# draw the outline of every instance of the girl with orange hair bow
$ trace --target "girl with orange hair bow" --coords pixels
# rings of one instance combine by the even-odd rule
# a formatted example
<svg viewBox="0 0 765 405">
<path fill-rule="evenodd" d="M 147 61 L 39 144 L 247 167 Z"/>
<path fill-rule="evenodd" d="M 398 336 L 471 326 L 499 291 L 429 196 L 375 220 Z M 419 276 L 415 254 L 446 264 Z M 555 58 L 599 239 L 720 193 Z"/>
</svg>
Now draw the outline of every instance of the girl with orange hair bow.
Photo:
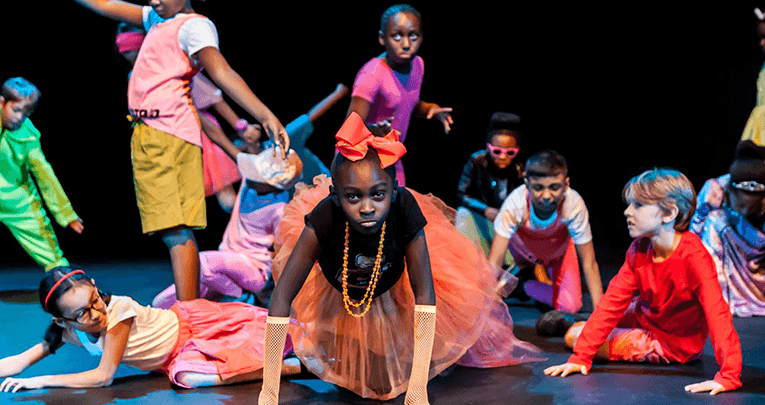
<svg viewBox="0 0 765 405">
<path fill-rule="evenodd" d="M 406 404 L 427 404 L 427 381 L 453 364 L 481 367 L 503 366 L 534 360 L 535 347 L 514 337 L 508 309 L 495 292 L 497 280 L 485 256 L 452 225 L 453 211 L 437 198 L 400 187 L 395 178 L 394 165 L 406 151 L 395 130 L 384 137 L 373 137 L 358 114 L 352 113 L 336 136 L 338 153 L 331 165 L 332 178 L 316 177 L 312 187 L 297 186 L 296 194 L 285 210 L 275 237 L 275 256 L 272 269 L 276 284 L 270 303 L 265 342 L 264 381 L 259 404 L 278 403 L 280 351 L 288 330 L 297 356 L 309 370 L 324 380 L 346 388 L 364 397 L 385 400 L 393 398 L 406 391 Z"/>
</svg>

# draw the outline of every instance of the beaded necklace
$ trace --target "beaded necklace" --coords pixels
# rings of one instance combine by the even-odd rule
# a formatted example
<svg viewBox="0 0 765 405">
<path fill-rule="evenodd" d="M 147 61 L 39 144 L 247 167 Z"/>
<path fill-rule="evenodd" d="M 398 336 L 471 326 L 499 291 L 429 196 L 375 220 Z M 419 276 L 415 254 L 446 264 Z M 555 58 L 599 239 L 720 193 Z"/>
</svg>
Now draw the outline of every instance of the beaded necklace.
<svg viewBox="0 0 765 405">
<path fill-rule="evenodd" d="M 342 282 L 342 293 L 344 305 L 348 314 L 356 318 L 361 318 L 369 311 L 374 293 L 380 274 L 385 232 L 386 228 L 386 223 L 384 222 L 382 227 L 378 250 L 370 281 L 363 298 L 359 303 L 353 303 L 350 298 L 348 292 L 348 284 L 347 280 L 348 272 L 349 233 L 349 224 L 346 220 L 345 229 L 345 237 L 343 259 Z M 366 303 L 366 307 L 361 314 L 357 314 L 352 311 L 350 307 L 359 308 Z"/>
</svg>

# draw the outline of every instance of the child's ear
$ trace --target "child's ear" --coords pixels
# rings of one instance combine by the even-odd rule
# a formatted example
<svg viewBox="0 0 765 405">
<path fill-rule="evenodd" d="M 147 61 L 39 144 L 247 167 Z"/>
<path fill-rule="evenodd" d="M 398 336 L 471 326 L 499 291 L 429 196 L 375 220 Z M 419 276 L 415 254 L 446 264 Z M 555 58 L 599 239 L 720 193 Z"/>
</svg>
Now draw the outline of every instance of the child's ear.
<svg viewBox="0 0 765 405">
<path fill-rule="evenodd" d="M 399 189 L 399 184 L 397 179 L 394 179 L 392 195 L 392 201 L 395 201 L 397 197 L 398 187 Z"/>
<path fill-rule="evenodd" d="M 668 211 L 664 210 L 664 214 L 662 217 L 663 224 L 674 223 L 679 213 L 679 211 L 676 205 L 674 203 Z"/>
<path fill-rule="evenodd" d="M 378 41 L 381 46 L 385 46 L 384 35 L 385 37 L 385 35 L 383 31 L 378 31 Z"/>
<path fill-rule="evenodd" d="M 65 328 L 65 321 L 61 318 L 56 317 L 52 317 L 51 320 L 51 322 L 59 326 L 60 327 Z"/>
<path fill-rule="evenodd" d="M 329 189 L 330 196 L 333 202 L 336 206 L 340 207 L 340 203 L 338 198 L 335 192 L 333 185 L 331 185 L 330 184 Z"/>
</svg>

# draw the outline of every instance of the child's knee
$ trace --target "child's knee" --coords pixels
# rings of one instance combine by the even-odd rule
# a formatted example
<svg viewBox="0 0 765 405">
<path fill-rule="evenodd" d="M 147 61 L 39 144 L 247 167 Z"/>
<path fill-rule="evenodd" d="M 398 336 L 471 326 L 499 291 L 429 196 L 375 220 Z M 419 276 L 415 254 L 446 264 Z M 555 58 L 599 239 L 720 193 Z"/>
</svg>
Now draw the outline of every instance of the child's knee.
<svg viewBox="0 0 765 405">
<path fill-rule="evenodd" d="M 571 326 L 566 333 L 564 339 L 566 344 L 569 348 L 573 348 L 579 335 L 584 327 L 585 323 L 580 321 Z"/>
</svg>

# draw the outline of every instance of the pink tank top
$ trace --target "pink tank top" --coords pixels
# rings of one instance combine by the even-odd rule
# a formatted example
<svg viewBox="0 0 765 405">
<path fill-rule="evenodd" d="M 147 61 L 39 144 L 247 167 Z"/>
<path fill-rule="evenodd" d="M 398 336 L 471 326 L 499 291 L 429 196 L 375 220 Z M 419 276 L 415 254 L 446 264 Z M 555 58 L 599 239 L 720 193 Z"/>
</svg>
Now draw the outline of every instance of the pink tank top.
<svg viewBox="0 0 765 405">
<path fill-rule="evenodd" d="M 142 45 L 130 78 L 128 88 L 128 104 L 131 114 L 153 128 L 166 132 L 190 143 L 201 146 L 201 125 L 189 94 L 190 88 L 189 84 L 192 78 L 198 71 L 192 64 L 190 59 L 180 47 L 178 36 L 183 23 L 192 18 L 204 18 L 195 14 L 186 16 L 180 16 L 158 24 L 150 29 Z"/>
</svg>

